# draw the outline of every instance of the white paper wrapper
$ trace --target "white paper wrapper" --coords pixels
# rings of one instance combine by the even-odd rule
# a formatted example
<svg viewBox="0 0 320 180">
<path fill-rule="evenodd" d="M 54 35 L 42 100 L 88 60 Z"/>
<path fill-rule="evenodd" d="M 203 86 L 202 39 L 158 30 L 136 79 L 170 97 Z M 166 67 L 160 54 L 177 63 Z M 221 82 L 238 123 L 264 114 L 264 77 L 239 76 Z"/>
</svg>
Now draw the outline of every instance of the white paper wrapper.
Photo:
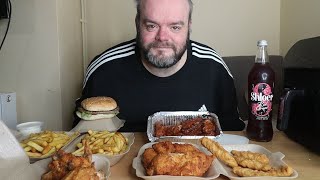
<svg viewBox="0 0 320 180">
<path fill-rule="evenodd" d="M 3 122 L 4 121 L 0 120 L 0 179 L 10 179 L 10 177 L 15 172 L 11 171 L 14 169 L 17 172 L 23 171 L 27 170 L 29 163 L 29 159 L 22 148 L 17 140 L 8 128 Z"/>
<path fill-rule="evenodd" d="M 116 155 L 111 155 L 99 154 L 95 154 L 95 156 L 100 156 L 108 158 L 108 159 L 110 162 L 110 166 L 112 166 L 119 162 L 130 150 L 131 147 L 134 142 L 134 133 L 122 133 L 128 140 L 128 146 L 126 151 L 120 154 Z M 81 142 L 81 140 L 84 136 L 84 135 L 79 137 L 68 146 L 65 149 L 66 152 L 74 152 L 76 149 L 76 145 Z"/>
<path fill-rule="evenodd" d="M 120 129 L 120 128 L 124 126 L 125 121 L 120 119 L 116 116 L 110 119 L 103 119 L 87 121 L 85 120 L 81 120 L 71 131 L 87 132 L 89 130 L 101 130 L 116 131 Z"/>
<path fill-rule="evenodd" d="M 249 179 L 256 180 L 260 180 L 279 179 L 277 180 L 293 179 L 298 177 L 298 173 L 294 169 L 294 173 L 289 177 L 272 177 L 268 176 L 254 177 L 239 177 L 233 173 L 231 168 L 226 166 L 225 164 L 221 162 L 217 159 L 214 160 L 211 166 L 208 170 L 204 177 L 180 176 L 173 176 L 163 175 L 151 176 L 147 176 L 144 168 L 141 162 L 141 156 L 145 149 L 150 147 L 156 143 L 148 143 L 142 146 L 139 151 L 137 157 L 134 158 L 132 165 L 136 172 L 137 177 L 145 179 L 159 180 L 178 179 L 197 179 L 201 180 L 214 179 L 218 177 L 222 174 L 232 180 L 245 180 Z M 234 150 L 243 151 L 249 151 L 262 153 L 266 154 L 269 159 L 272 167 L 278 167 L 281 165 L 285 165 L 285 162 L 283 160 L 284 156 L 281 152 L 271 153 L 270 151 L 259 145 L 251 144 L 245 144 L 241 145 L 222 145 L 228 151 Z M 210 154 L 205 148 L 197 145 L 194 145 L 198 148 L 205 153 Z M 185 143 L 183 142 L 177 142 L 180 143 Z"/>
</svg>

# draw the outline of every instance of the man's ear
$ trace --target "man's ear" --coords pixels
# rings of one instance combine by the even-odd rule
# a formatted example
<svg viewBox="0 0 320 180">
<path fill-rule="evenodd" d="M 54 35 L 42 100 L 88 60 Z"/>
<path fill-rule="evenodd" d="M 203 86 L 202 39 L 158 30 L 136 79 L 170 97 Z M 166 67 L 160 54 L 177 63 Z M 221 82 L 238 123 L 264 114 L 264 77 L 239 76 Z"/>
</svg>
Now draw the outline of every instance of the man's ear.
<svg viewBox="0 0 320 180">
<path fill-rule="evenodd" d="M 139 19 L 138 15 L 136 15 L 135 20 L 136 31 L 138 31 L 139 27 Z"/>
</svg>

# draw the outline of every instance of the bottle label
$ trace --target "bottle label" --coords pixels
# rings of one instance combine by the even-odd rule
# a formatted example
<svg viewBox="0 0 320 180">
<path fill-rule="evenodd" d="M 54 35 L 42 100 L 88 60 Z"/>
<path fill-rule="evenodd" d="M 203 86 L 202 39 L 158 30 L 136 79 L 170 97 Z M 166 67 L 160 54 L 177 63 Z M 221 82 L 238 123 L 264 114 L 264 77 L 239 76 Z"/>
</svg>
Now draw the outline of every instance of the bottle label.
<svg viewBox="0 0 320 180">
<path fill-rule="evenodd" d="M 270 115 L 269 115 L 272 109 L 272 103 L 273 95 L 272 90 L 269 84 L 265 83 L 259 83 L 255 85 L 254 84 L 251 93 L 251 99 L 250 97 L 251 103 L 251 113 L 256 116 L 256 120 L 268 120 L 268 119 Z"/>
</svg>

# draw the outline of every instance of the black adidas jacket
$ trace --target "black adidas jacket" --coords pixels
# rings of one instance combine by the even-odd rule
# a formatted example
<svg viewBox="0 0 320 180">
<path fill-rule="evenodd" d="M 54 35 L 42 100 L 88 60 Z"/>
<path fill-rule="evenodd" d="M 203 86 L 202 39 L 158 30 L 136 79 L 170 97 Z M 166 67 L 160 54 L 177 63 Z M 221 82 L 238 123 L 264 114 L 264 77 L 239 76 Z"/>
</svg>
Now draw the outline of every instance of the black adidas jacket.
<svg viewBox="0 0 320 180">
<path fill-rule="evenodd" d="M 146 131 L 148 116 L 159 111 L 197 111 L 203 104 L 211 112 L 217 114 L 222 128 L 222 130 L 243 130 L 244 124 L 239 118 L 235 88 L 232 75 L 220 56 L 213 49 L 209 47 L 191 40 L 187 46 L 187 59 L 186 63 L 178 72 L 171 76 L 167 77 L 157 77 L 147 71 L 144 67 L 140 59 L 139 51 L 137 48 L 135 39 L 120 44 L 107 50 L 93 59 L 88 67 L 84 82 L 82 97 L 76 101 L 76 108 L 80 106 L 80 102 L 85 98 L 96 96 L 110 96 L 116 100 L 120 109 L 119 118 L 126 120 L 125 126 L 119 130 L 128 132 L 139 131 Z M 79 118 L 75 118 L 74 126 L 79 122 Z"/>
</svg>

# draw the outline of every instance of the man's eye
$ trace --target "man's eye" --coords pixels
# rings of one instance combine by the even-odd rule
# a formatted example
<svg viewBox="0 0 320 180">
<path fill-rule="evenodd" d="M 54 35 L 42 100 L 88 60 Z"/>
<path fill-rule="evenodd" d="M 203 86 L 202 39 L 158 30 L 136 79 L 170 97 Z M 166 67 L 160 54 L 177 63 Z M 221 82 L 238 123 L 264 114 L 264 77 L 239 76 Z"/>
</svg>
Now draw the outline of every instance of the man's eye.
<svg viewBox="0 0 320 180">
<path fill-rule="evenodd" d="M 146 27 L 148 31 L 151 31 L 155 29 L 157 27 L 154 25 L 147 25 Z"/>
<path fill-rule="evenodd" d="M 179 26 L 173 26 L 170 28 L 174 31 L 178 31 L 182 28 Z"/>
</svg>

